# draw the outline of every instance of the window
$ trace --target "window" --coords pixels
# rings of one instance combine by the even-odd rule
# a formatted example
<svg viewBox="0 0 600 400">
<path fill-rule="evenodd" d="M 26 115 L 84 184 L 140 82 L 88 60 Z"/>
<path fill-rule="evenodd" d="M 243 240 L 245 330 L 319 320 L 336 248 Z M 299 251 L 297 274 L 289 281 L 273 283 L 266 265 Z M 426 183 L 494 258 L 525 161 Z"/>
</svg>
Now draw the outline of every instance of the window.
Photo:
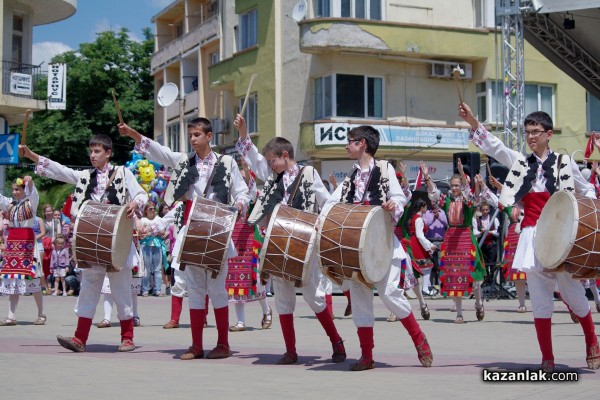
<svg viewBox="0 0 600 400">
<path fill-rule="evenodd" d="M 174 123 L 167 126 L 168 144 L 167 144 L 170 149 L 175 152 L 180 152 L 180 131 L 179 127 L 180 127 L 179 121 Z"/>
<path fill-rule="evenodd" d="M 335 75 L 315 79 L 314 84 L 315 119 L 320 119 L 330 117 L 378 118 L 383 118 L 383 78 L 358 75 L 335 74 Z M 336 94 L 332 97 L 332 93 Z"/>
<path fill-rule="evenodd" d="M 316 0 L 317 5 L 316 8 L 315 16 L 324 18 L 327 17 L 331 17 L 331 0 Z"/>
<path fill-rule="evenodd" d="M 381 0 L 340 0 L 340 5 L 341 17 L 365 19 L 378 20 L 382 20 Z"/>
<path fill-rule="evenodd" d="M 257 120 L 258 114 L 257 107 L 258 109 L 257 95 L 255 94 L 249 97 L 247 106 L 245 112 L 243 116 L 246 120 L 247 126 L 247 133 L 258 133 L 258 125 Z M 239 104 L 239 110 L 241 111 L 244 101 L 245 97 L 241 97 Z"/>
<path fill-rule="evenodd" d="M 13 15 L 12 40 L 12 61 L 18 63 L 23 63 L 23 45 L 24 23 L 24 16 L 16 14 Z"/>
<path fill-rule="evenodd" d="M 254 9 L 250 11 L 240 15 L 240 20 L 238 34 L 239 32 L 239 50 L 243 50 L 250 47 L 257 45 L 257 11 L 258 10 Z"/>
<path fill-rule="evenodd" d="M 212 53 L 211 52 L 209 56 L 210 58 L 210 65 L 213 65 L 219 63 L 220 59 L 220 55 L 218 51 Z"/>
<path fill-rule="evenodd" d="M 502 102 L 505 98 L 502 94 L 504 89 L 502 83 L 498 84 L 494 81 L 480 82 L 476 85 L 477 99 L 477 116 L 480 121 L 485 122 L 502 122 Z M 554 87 L 549 85 L 528 84 L 526 83 L 524 89 L 524 116 L 534 111 L 543 111 L 547 113 L 555 120 L 554 93 Z M 492 101 L 487 101 L 490 97 Z"/>
<path fill-rule="evenodd" d="M 588 132 L 595 131 L 600 131 L 600 99 L 599 99 L 588 92 L 587 95 L 587 104 L 588 108 L 587 127 Z"/>
</svg>

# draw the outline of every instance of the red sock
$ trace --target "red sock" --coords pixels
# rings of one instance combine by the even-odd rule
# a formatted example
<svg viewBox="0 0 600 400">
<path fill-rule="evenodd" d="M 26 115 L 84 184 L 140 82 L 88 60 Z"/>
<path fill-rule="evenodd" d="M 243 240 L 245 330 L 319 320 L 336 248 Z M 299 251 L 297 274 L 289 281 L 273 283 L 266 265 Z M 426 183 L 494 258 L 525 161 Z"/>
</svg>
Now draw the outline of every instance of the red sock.
<svg viewBox="0 0 600 400">
<path fill-rule="evenodd" d="M 591 311 L 584 317 L 579 317 L 579 320 L 584 333 L 586 345 L 587 347 L 591 347 L 597 343 L 597 337 L 595 333 L 595 329 L 594 322 L 592 318 Z"/>
<path fill-rule="evenodd" d="M 348 289 L 347 291 L 343 291 L 343 293 L 346 297 L 348 301 L 349 304 L 351 300 L 350 294 L 350 292 Z"/>
<path fill-rule="evenodd" d="M 423 335 L 422 331 L 419 325 L 412 312 L 408 316 L 400 320 L 400 321 L 409 334 L 411 338 L 415 344 L 419 344 L 422 339 Z"/>
<path fill-rule="evenodd" d="M 542 361 L 554 361 L 553 351 L 552 347 L 551 324 L 551 318 L 534 318 L 534 323 L 536 330 L 539 346 L 542 353 Z"/>
<path fill-rule="evenodd" d="M 279 317 L 285 344 L 286 348 L 286 352 L 294 354 L 297 354 L 295 344 L 296 341 L 294 323 L 293 318 L 293 314 L 280 314 Z"/>
<path fill-rule="evenodd" d="M 373 327 L 358 327 L 357 330 L 358 335 L 362 354 L 362 358 L 367 361 L 373 361 L 373 353 L 372 351 L 374 347 L 374 334 Z"/>
<path fill-rule="evenodd" d="M 331 294 L 327 294 L 325 295 L 326 307 L 329 312 L 330 316 L 333 316 L 332 296 Z"/>
<path fill-rule="evenodd" d="M 121 340 L 129 340 L 133 341 L 134 333 L 134 327 L 133 318 L 126 320 L 122 320 L 120 321 L 121 333 Z"/>
<path fill-rule="evenodd" d="M 179 297 L 171 295 L 171 299 L 172 297 L 171 306 L 171 320 L 178 322 L 179 322 L 182 310 L 183 302 L 183 297 Z"/>
<path fill-rule="evenodd" d="M 88 339 L 88 338 L 92 323 L 92 318 L 79 317 L 76 330 L 74 336 L 81 341 L 82 344 L 85 345 Z"/>
<path fill-rule="evenodd" d="M 326 308 L 321 312 L 316 314 L 317 317 L 329 338 L 332 344 L 335 344 L 341 341 L 341 338 L 337 330 L 328 308 Z"/>
<path fill-rule="evenodd" d="M 204 324 L 206 319 L 206 313 L 205 309 L 190 309 L 190 321 L 192 337 L 192 346 L 198 350 L 202 350 L 202 341 Z"/>
<path fill-rule="evenodd" d="M 217 344 L 225 345 L 229 349 L 228 337 L 229 321 L 229 317 L 228 306 L 220 308 L 215 308 L 214 310 L 216 322 L 216 326 L 218 334 Z"/>
</svg>

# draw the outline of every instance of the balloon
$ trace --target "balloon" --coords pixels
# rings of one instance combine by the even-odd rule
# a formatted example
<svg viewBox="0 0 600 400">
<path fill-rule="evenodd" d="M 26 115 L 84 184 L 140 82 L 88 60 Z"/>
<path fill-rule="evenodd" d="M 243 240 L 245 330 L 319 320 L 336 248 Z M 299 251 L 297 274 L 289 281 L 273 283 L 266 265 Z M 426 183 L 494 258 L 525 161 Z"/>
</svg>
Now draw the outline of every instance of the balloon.
<svg viewBox="0 0 600 400">
<path fill-rule="evenodd" d="M 147 160 L 142 160 L 138 162 L 138 167 L 140 178 L 141 181 L 149 185 L 150 185 L 150 182 L 156 178 L 156 174 L 154 169 L 154 165 L 149 163 Z"/>
<path fill-rule="evenodd" d="M 154 186 L 153 184 L 153 189 L 156 193 L 160 194 L 161 193 L 166 189 L 167 185 L 167 184 L 166 180 L 161 177 L 158 177 L 155 181 Z"/>
<path fill-rule="evenodd" d="M 142 183 L 144 182 L 140 183 L 140 186 L 148 193 L 150 192 L 151 188 L 150 184 L 146 183 Z"/>
<path fill-rule="evenodd" d="M 149 201 L 151 201 L 156 204 L 158 204 L 160 198 L 158 194 L 154 191 L 152 190 L 148 192 L 149 197 Z"/>
</svg>

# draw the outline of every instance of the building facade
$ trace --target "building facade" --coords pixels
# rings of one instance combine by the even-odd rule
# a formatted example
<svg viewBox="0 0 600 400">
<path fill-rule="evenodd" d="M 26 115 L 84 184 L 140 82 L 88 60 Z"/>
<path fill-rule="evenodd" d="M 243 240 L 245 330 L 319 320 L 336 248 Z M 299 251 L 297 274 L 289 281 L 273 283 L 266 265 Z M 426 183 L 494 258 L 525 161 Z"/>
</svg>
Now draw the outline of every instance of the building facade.
<svg viewBox="0 0 600 400">
<path fill-rule="evenodd" d="M 298 160 L 313 164 L 326 176 L 333 174 L 339 182 L 350 167 L 345 151 L 346 133 L 353 125 L 372 124 L 383 134 L 377 157 L 406 161 L 410 178 L 415 176 L 419 159 L 429 163 L 437 180 L 452 175 L 452 153 L 476 150 L 468 142 L 466 126 L 458 116 L 458 90 L 485 123 L 494 128 L 501 122 L 501 101 L 512 93 L 503 93 L 496 51 L 500 39 L 495 28 L 494 0 L 462 0 L 450 2 L 422 0 L 413 3 L 381 0 L 223 0 L 219 1 L 181 0 L 173 3 L 156 16 L 157 50 L 152 63 L 157 91 L 164 83 L 173 82 L 184 88 L 177 101 L 165 109 L 157 105 L 155 136 L 161 142 L 181 151 L 188 150 L 185 120 L 204 115 L 215 123 L 214 145 L 223 152 L 232 152 L 237 135 L 232 126 L 233 119 L 243 103 L 251 76 L 257 74 L 245 114 L 253 139 L 259 148 L 276 135 L 286 137 L 295 145 Z M 584 149 L 586 141 L 586 91 L 526 43 L 525 49 L 526 111 L 544 110 L 554 117 L 556 129 L 552 147 L 571 153 Z M 452 72 L 458 65 L 463 72 L 458 82 L 452 79 Z"/>
</svg>

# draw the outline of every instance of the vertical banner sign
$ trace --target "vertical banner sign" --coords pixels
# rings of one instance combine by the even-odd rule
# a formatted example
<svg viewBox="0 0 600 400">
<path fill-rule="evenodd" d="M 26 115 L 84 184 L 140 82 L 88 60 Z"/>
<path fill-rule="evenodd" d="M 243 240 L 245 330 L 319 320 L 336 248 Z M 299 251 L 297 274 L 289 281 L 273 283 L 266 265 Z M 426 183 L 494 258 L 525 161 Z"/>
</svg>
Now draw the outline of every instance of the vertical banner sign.
<svg viewBox="0 0 600 400">
<path fill-rule="evenodd" d="M 66 64 L 50 64 L 48 74 L 48 85 L 47 89 L 48 95 L 48 110 L 66 110 L 66 72 L 67 68 Z"/>
<path fill-rule="evenodd" d="M 20 134 L 4 134 L 0 136 L 0 165 L 19 164 L 18 151 L 18 147 L 20 140 Z"/>
</svg>

